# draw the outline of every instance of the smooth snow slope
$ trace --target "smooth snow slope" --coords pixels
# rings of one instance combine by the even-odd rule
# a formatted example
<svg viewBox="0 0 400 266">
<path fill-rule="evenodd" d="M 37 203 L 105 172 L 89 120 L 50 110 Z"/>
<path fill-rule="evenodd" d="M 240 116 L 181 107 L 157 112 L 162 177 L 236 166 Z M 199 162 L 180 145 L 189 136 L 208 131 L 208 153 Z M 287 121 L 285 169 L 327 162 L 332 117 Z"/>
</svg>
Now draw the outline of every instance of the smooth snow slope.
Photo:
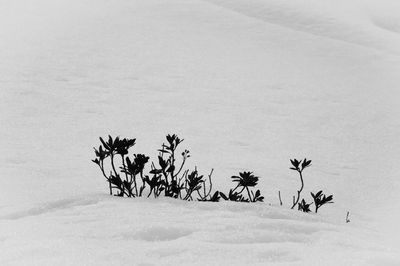
<svg viewBox="0 0 400 266">
<path fill-rule="evenodd" d="M 184 202 L 175 200 L 157 199 L 135 200 L 114 198 L 103 195 L 92 195 L 91 197 L 73 198 L 45 204 L 40 208 L 1 217 L 1 224 L 13 224 L 13 230 L 3 230 L 1 239 L 2 243 L 1 265 L 135 265 L 146 266 L 155 265 L 313 265 L 398 265 L 398 254 L 381 243 L 376 242 L 376 233 L 361 228 L 356 224 L 335 224 L 321 217 L 294 212 L 286 209 L 256 204 L 251 205 L 226 202 L 216 204 L 212 203 Z"/>
<path fill-rule="evenodd" d="M 297 175 L 289 170 L 289 158 L 310 158 L 314 164 L 306 173 L 305 195 L 318 189 L 334 194 L 335 204 L 321 210 L 320 216 L 337 226 L 330 238 L 336 239 L 353 231 L 342 225 L 347 211 L 351 213 L 351 228 L 359 227 L 377 232 L 372 236 L 364 236 L 377 251 L 381 237 L 385 251 L 376 261 L 378 266 L 386 256 L 386 264 L 395 260 L 390 253 L 398 248 L 397 225 L 400 221 L 399 212 L 399 140 L 400 132 L 399 109 L 400 59 L 399 55 L 400 9 L 397 1 L 314 1 L 220 0 L 76 1 L 56 0 L 32 1 L 0 1 L 0 180 L 1 244 L 6 253 L 4 263 L 49 265 L 71 257 L 95 265 L 103 260 L 99 256 L 87 257 L 74 247 L 77 237 L 71 224 L 78 224 L 77 234 L 82 236 L 81 245 L 89 244 L 84 224 L 79 224 L 80 202 L 75 213 L 75 201 L 91 201 L 108 190 L 98 170 L 90 161 L 99 136 L 111 134 L 138 138 L 135 152 L 143 152 L 154 158 L 165 134 L 174 132 L 185 138 L 183 145 L 192 151 L 191 163 L 205 173 L 215 167 L 214 181 L 216 189 L 227 190 L 230 185 L 229 177 L 239 171 L 250 170 L 261 176 L 260 187 L 266 197 L 266 202 L 277 206 L 277 191 L 281 190 L 285 205 L 289 205 L 293 194 L 298 187 Z M 130 221 L 132 215 L 149 211 L 148 220 L 158 219 L 156 211 L 141 210 L 142 204 L 161 208 L 153 202 L 132 202 L 131 210 L 125 213 L 126 206 L 114 199 L 100 197 L 97 204 L 91 204 L 87 219 L 100 220 L 99 214 L 113 212 L 123 215 L 121 219 Z M 362 236 L 355 230 L 353 245 L 359 256 L 348 265 L 373 264 L 373 258 L 359 259 L 365 255 Z M 345 254 L 347 245 L 329 242 L 321 244 Z M 56 254 L 46 251 L 59 236 L 61 250 Z M 90 234 L 101 234 L 110 221 L 104 220 Z M 288 212 L 300 224 L 314 218 L 305 218 L 297 213 Z M 212 249 L 230 250 L 229 239 L 220 245 L 213 244 Z M 29 234 L 24 231 L 29 224 L 40 225 L 38 231 Z M 308 263 L 310 258 L 294 255 L 293 263 Z M 201 204 L 195 205 L 190 214 L 200 219 Z M 246 215 L 241 216 L 240 206 L 233 222 L 245 222 Z M 261 210 L 269 212 L 269 204 L 253 209 L 253 216 Z M 43 234 L 47 224 L 57 226 L 49 235 Z M 104 256 L 121 254 L 104 248 Z M 260 232 L 251 230 L 242 238 L 248 238 Z M 204 257 L 217 255 L 200 248 Z M 12 245 L 16 239 L 26 241 L 25 245 Z M 200 242 L 195 242 L 189 252 L 195 252 Z M 322 238 L 317 238 L 310 246 L 315 247 Z M 33 257 L 36 250 L 45 257 Z M 257 249 L 264 245 L 252 240 Z M 229 220 L 219 224 L 229 228 Z M 57 227 L 58 221 L 65 221 L 64 226 Z M 114 241 L 106 234 L 104 241 Z M 55 211 L 42 213 L 42 208 Z M 173 212 L 175 202 L 168 208 Z M 238 266 L 243 264 L 238 255 Z M 208 228 L 207 222 L 199 227 Z M 90 246 L 97 246 L 94 239 Z"/>
</svg>

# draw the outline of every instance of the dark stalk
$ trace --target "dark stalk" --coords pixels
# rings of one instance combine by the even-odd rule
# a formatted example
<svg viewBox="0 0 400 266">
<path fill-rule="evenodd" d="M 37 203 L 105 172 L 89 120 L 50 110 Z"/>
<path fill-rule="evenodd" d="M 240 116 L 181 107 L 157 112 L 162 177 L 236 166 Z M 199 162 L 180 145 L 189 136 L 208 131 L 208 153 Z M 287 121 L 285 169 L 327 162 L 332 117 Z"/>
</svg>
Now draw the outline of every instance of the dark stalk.
<svg viewBox="0 0 400 266">
<path fill-rule="evenodd" d="M 122 162 L 124 170 L 124 172 L 126 177 L 126 181 L 129 182 L 128 175 L 126 169 L 127 171 L 125 163 L 124 155 L 121 154 Z"/>
<path fill-rule="evenodd" d="M 290 208 L 292 209 L 296 206 L 299 201 L 300 197 L 300 195 L 304 187 L 304 183 L 302 174 L 302 170 L 297 170 L 298 174 L 299 172 L 301 182 L 301 186 L 299 190 L 297 192 L 297 198 L 298 199 L 294 200 L 293 206 Z"/>
<path fill-rule="evenodd" d="M 249 201 L 252 202 L 253 201 L 251 196 L 249 188 L 247 186 L 245 187 L 246 189 L 249 197 Z"/>
</svg>

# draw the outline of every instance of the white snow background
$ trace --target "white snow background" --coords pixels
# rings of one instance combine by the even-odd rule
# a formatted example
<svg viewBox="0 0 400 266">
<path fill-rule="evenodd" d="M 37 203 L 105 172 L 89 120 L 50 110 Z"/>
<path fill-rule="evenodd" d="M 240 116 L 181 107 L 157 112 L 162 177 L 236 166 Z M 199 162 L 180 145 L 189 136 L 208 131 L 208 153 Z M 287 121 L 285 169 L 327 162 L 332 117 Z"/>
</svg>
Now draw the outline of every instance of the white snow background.
<svg viewBox="0 0 400 266">
<path fill-rule="evenodd" d="M 0 265 L 360 265 L 400 265 L 400 195 L 400 92 L 400 2 L 392 0 L 84 0 L 0 0 Z M 214 188 L 227 192 L 232 185 L 229 177 L 241 171 L 252 171 L 260 177 L 259 187 L 266 198 L 265 203 L 257 204 L 184 202 L 170 199 L 128 199 L 109 196 L 107 185 L 96 165 L 91 162 L 100 137 L 109 135 L 138 138 L 133 152 L 149 154 L 153 160 L 167 133 L 176 133 L 185 140 L 180 146 L 191 150 L 190 167 L 196 166 L 205 175 L 214 167 Z M 321 208 L 317 215 L 290 210 L 291 198 L 300 184 L 296 173 L 290 170 L 289 158 L 313 159 L 313 165 L 305 171 L 305 188 L 303 196 L 310 201 L 309 192 L 321 189 L 334 196 L 335 203 Z M 282 192 L 284 206 L 279 206 L 278 190 Z M 351 223 L 344 222 L 349 210 Z"/>
</svg>

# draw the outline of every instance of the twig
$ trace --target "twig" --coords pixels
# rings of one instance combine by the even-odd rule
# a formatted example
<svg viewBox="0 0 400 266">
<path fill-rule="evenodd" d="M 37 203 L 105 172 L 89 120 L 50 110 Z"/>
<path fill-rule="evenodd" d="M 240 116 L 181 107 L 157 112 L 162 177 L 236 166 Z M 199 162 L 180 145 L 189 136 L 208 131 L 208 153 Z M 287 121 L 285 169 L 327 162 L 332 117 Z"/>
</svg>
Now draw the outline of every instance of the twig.
<svg viewBox="0 0 400 266">
<path fill-rule="evenodd" d="M 281 198 L 281 193 L 279 190 L 278 192 L 280 204 L 281 207 L 283 204 Z"/>
<path fill-rule="evenodd" d="M 206 188 L 206 183 L 204 180 L 203 187 L 204 193 L 202 196 L 199 191 L 198 189 L 197 192 L 199 196 L 201 199 L 202 200 L 208 199 L 206 198 L 210 195 L 212 188 L 212 175 L 214 170 L 213 168 L 208 176 L 209 181 L 210 185 L 207 193 Z M 197 169 L 196 170 L 197 172 Z"/>
<path fill-rule="evenodd" d="M 181 165 L 179 169 L 176 173 L 174 177 L 178 176 L 180 173 L 185 163 L 186 159 L 187 158 L 183 157 Z"/>
<path fill-rule="evenodd" d="M 346 223 L 349 223 L 350 221 L 349 216 L 349 212 L 348 210 L 346 217 Z"/>
</svg>

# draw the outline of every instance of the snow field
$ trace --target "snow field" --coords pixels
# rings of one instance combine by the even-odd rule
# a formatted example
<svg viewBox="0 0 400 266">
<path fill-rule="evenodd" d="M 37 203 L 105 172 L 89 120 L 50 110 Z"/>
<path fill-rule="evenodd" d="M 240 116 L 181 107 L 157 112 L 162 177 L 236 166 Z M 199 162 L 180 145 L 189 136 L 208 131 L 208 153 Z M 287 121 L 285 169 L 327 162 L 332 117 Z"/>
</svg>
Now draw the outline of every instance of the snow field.
<svg viewBox="0 0 400 266">
<path fill-rule="evenodd" d="M 368 242 L 376 237 L 372 231 L 358 228 L 350 223 L 338 225 L 315 215 L 306 215 L 279 207 L 267 206 L 263 204 L 245 204 L 226 202 L 216 204 L 212 203 L 185 202 L 169 199 L 129 199 L 113 198 L 101 194 L 49 203 L 40 209 L 32 209 L 0 217 L 0 222 L 4 225 L 13 222 L 13 230 L 7 230 L 3 225 L 1 243 L 3 252 L 0 261 L 2 265 L 51 265 L 55 263 L 62 265 L 121 265 L 128 262 L 132 265 L 240 265 L 247 263 L 254 265 L 318 265 L 322 263 L 331 265 L 378 265 L 373 262 L 391 262 L 390 258 L 396 256 L 380 244 Z"/>
<path fill-rule="evenodd" d="M 120 265 L 127 257 L 139 265 L 169 265 L 173 263 L 188 265 L 241 265 L 245 264 L 312 265 L 398 265 L 399 181 L 400 168 L 398 163 L 400 126 L 399 113 L 399 9 L 397 1 L 362 1 L 186 0 L 108 1 L 22 0 L 0 2 L 0 173 L 1 265 L 100 265 Z M 100 136 L 137 137 L 134 153 L 145 153 L 154 159 L 166 133 L 176 133 L 185 139 L 181 148 L 188 148 L 192 154 L 189 166 L 197 166 L 203 175 L 214 169 L 214 188 L 226 192 L 231 185 L 229 177 L 241 171 L 254 171 L 260 178 L 260 188 L 266 198 L 264 205 L 210 204 L 144 200 L 129 201 L 105 196 L 108 187 L 91 161 Z M 319 189 L 334 196 L 335 204 L 322 208 L 318 216 L 309 216 L 276 207 L 280 189 L 286 207 L 299 185 L 298 177 L 289 168 L 289 158 L 313 159 L 313 166 L 305 172 L 305 197 Z M 343 224 L 347 210 L 351 213 L 351 224 Z M 121 244 L 118 249 L 113 249 L 113 242 Z"/>
</svg>

